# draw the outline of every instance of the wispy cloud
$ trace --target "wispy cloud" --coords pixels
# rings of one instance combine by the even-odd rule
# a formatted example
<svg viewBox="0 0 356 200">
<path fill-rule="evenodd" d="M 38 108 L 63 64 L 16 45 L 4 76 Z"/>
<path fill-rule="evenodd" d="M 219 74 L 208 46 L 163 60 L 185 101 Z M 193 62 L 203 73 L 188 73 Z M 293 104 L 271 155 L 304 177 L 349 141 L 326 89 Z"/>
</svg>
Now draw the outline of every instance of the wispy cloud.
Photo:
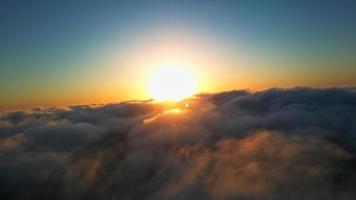
<svg viewBox="0 0 356 200">
<path fill-rule="evenodd" d="M 344 88 L 315 89 L 309 88 L 294 88 L 292 89 L 272 89 L 254 93 L 246 91 L 233 91 L 215 94 L 200 95 L 182 102 L 181 112 L 163 112 L 172 105 L 159 104 L 152 102 L 133 102 L 95 106 L 86 105 L 63 108 L 37 108 L 30 111 L 22 111 L 0 114 L 0 199 L 7 199 L 355 199 L 356 193 L 352 187 L 356 182 L 355 157 L 356 145 L 356 93 L 354 89 Z"/>
</svg>

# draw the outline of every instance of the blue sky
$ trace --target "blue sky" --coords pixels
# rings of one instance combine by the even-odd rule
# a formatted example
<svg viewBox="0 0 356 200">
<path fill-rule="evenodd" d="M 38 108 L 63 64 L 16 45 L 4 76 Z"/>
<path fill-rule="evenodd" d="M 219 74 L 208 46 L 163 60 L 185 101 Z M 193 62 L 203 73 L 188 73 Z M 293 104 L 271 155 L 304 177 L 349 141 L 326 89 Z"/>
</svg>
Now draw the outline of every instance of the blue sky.
<svg viewBox="0 0 356 200">
<path fill-rule="evenodd" d="M 1 1 L 0 12 L 0 82 L 1 99 L 6 99 L 5 103 L 30 99 L 35 96 L 51 96 L 51 98 L 61 98 L 68 88 L 85 86 L 88 82 L 103 79 L 96 77 L 97 71 L 106 71 L 105 66 L 100 64 L 102 58 L 113 49 L 118 56 L 127 54 L 129 49 L 139 48 L 143 40 L 154 43 L 157 38 L 164 38 L 176 30 L 184 29 L 196 38 L 206 38 L 202 41 L 213 47 L 218 47 L 231 56 L 245 56 L 255 63 L 251 70 L 256 71 L 269 71 L 285 75 L 289 71 L 297 74 L 301 81 L 295 81 L 295 85 L 307 85 L 314 86 L 312 81 L 304 81 L 308 79 L 319 78 L 320 85 L 354 85 L 356 80 L 349 75 L 356 72 L 356 1 L 240 1 L 236 0 L 228 1 L 103 1 Z M 234 65 L 222 66 L 223 72 L 236 73 Z M 340 80 L 327 82 L 333 74 L 338 75 Z M 82 96 L 91 96 L 84 91 L 78 94 L 78 102 Z M 265 77 L 267 83 L 269 78 L 275 82 L 278 76 Z M 285 86 L 278 82 L 265 86 Z M 117 65 L 116 68 L 125 70 L 126 65 Z"/>
</svg>

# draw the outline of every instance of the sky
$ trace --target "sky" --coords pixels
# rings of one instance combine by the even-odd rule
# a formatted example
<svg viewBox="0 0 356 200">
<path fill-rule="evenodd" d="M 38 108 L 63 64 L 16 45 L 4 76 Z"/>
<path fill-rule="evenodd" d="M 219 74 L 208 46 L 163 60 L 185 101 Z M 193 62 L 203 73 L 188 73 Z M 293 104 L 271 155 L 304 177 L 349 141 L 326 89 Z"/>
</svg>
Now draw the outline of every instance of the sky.
<svg viewBox="0 0 356 200">
<path fill-rule="evenodd" d="M 217 0 L 213 1 L 159 0 L 8 0 L 0 0 L 0 199 L 29 199 L 94 200 L 98 199 L 163 200 L 230 200 L 234 199 L 275 200 L 323 199 L 328 200 L 356 200 L 356 54 L 356 0 L 349 0 L 282 0 Z"/>
<path fill-rule="evenodd" d="M 173 60 L 183 63 L 198 75 L 199 92 L 215 92 L 236 89 L 260 90 L 272 87 L 290 87 L 299 86 L 322 87 L 356 86 L 356 1 L 335 1 L 234 1 L 160 1 L 156 0 L 142 1 L 40 1 L 14 0 L 0 2 L 0 110 L 21 108 L 39 105 L 65 105 L 87 103 L 109 102 L 151 98 L 147 93 L 147 76 L 154 67 L 166 60 Z"/>
</svg>

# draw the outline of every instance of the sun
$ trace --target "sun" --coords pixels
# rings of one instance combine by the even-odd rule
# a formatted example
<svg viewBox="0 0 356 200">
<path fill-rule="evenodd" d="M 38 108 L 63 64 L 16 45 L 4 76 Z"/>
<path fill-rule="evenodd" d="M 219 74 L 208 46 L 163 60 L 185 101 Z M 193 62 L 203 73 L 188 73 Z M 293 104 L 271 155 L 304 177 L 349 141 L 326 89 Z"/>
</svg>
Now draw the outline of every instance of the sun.
<svg viewBox="0 0 356 200">
<path fill-rule="evenodd" d="M 158 67 L 152 71 L 149 81 L 148 89 L 150 94 L 154 99 L 163 101 L 164 100 L 178 101 L 183 99 L 195 93 L 197 89 L 197 81 L 193 73 L 183 66 L 179 64 L 175 63 L 169 63 L 167 64 L 163 64 Z"/>
</svg>

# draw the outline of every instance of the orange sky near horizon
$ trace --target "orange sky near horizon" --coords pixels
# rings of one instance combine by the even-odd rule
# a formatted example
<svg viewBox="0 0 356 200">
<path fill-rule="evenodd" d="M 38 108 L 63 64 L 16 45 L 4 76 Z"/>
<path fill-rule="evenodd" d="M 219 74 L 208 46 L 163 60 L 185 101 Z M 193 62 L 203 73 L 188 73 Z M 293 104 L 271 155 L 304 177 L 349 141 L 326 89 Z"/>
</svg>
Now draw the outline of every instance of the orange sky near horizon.
<svg viewBox="0 0 356 200">
<path fill-rule="evenodd" d="M 224 41 L 216 35 L 205 32 L 176 27 L 166 28 L 162 30 L 158 29 L 147 33 L 142 38 L 139 34 L 132 36 L 132 40 L 126 41 L 127 45 L 123 51 L 121 42 L 114 40 L 107 46 L 93 50 L 86 58 L 72 63 L 71 70 L 58 73 L 58 69 L 47 69 L 47 71 L 40 72 L 36 78 L 26 78 L 5 88 L 0 97 L 0 111 L 28 108 L 39 106 L 66 106 L 76 104 L 104 103 L 148 99 L 152 98 L 148 91 L 149 76 L 155 68 L 163 63 L 179 63 L 195 76 L 198 84 L 196 93 L 212 93 L 237 89 L 246 89 L 254 91 L 275 87 L 293 87 L 297 86 L 320 87 L 340 87 L 356 85 L 356 80 L 352 72 L 356 69 L 352 60 L 347 59 L 333 63 L 329 60 L 316 60 L 295 56 L 277 56 L 276 52 L 251 50 L 249 43 L 243 40 L 239 40 L 232 42 Z M 21 83 L 21 90 L 17 89 Z"/>
</svg>

